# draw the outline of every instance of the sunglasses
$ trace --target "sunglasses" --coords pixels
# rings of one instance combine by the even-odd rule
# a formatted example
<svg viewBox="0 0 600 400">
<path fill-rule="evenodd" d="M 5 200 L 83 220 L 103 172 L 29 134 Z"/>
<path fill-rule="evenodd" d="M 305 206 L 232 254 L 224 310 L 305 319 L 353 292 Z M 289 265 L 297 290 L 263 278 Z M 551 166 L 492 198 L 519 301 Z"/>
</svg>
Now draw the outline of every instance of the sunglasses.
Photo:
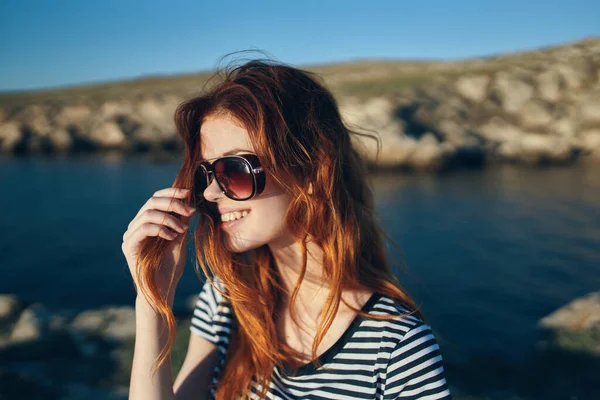
<svg viewBox="0 0 600 400">
<path fill-rule="evenodd" d="M 249 200 L 258 195 L 264 190 L 265 184 L 265 173 L 257 156 L 253 154 L 245 154 L 220 157 L 211 162 L 205 160 L 197 163 L 194 178 L 194 190 L 199 200 L 203 199 L 203 191 L 216 179 L 217 183 L 223 194 L 232 200 L 241 201 Z"/>
</svg>

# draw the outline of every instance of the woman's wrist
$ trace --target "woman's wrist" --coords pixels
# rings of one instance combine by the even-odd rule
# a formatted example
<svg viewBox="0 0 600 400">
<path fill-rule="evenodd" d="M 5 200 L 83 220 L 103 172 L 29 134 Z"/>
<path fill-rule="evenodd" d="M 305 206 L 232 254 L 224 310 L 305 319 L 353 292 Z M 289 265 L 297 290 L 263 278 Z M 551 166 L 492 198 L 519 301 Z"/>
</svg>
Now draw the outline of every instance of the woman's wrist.
<svg viewBox="0 0 600 400">
<path fill-rule="evenodd" d="M 153 310 L 153 308 L 149 301 L 141 294 L 136 295 L 135 303 L 135 307 L 136 309 L 141 308 L 148 310 Z M 167 296 L 167 300 L 168 306 L 172 309 L 174 301 L 174 294 Z"/>
</svg>

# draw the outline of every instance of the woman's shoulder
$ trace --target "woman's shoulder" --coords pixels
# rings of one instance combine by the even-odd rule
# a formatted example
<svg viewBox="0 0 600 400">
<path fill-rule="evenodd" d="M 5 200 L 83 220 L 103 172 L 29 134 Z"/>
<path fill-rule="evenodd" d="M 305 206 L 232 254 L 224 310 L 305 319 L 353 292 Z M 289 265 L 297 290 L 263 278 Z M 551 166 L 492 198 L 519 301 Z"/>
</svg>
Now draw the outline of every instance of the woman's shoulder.
<svg viewBox="0 0 600 400">
<path fill-rule="evenodd" d="M 201 293 L 205 293 L 209 295 L 219 302 L 225 299 L 223 295 L 226 291 L 225 285 L 221 278 L 217 275 L 213 275 L 215 276 L 205 278 L 205 281 L 202 288 Z"/>
<path fill-rule="evenodd" d="M 411 317 L 408 319 L 415 321 L 422 321 L 418 315 L 416 309 L 403 301 L 381 293 L 374 293 L 373 298 L 373 303 L 371 310 L 376 314 L 381 315 L 404 316 Z"/>
<path fill-rule="evenodd" d="M 216 344 L 220 344 L 227 343 L 233 320 L 233 316 L 228 299 L 222 294 L 226 291 L 222 280 L 215 276 L 210 279 L 207 278 L 197 298 L 191 320 L 190 330 L 195 333 Z"/>
<path fill-rule="evenodd" d="M 386 379 L 385 398 L 401 398 L 405 397 L 415 398 L 423 396 L 439 399 L 452 399 L 445 377 L 444 365 L 440 347 L 431 327 L 416 313 L 414 308 L 400 300 L 381 294 L 371 309 L 370 314 L 388 315 L 398 317 L 388 321 L 381 321 L 380 335 L 389 352 L 388 363 L 386 369 Z"/>
<path fill-rule="evenodd" d="M 379 328 L 398 333 L 400 340 L 404 334 L 415 328 L 426 325 L 424 321 L 417 312 L 417 310 L 401 300 L 393 298 L 387 295 L 380 293 L 375 293 L 369 301 L 371 304 L 367 306 L 365 311 L 374 316 L 387 316 L 396 318 L 384 319 L 372 319 L 368 325 L 379 326 Z"/>
<path fill-rule="evenodd" d="M 206 278 L 202 288 L 197 298 L 196 304 L 196 308 L 203 308 L 213 314 L 217 313 L 221 308 L 229 306 L 229 302 L 225 295 L 226 291 L 226 288 L 223 281 L 216 275 L 211 278 Z"/>
</svg>

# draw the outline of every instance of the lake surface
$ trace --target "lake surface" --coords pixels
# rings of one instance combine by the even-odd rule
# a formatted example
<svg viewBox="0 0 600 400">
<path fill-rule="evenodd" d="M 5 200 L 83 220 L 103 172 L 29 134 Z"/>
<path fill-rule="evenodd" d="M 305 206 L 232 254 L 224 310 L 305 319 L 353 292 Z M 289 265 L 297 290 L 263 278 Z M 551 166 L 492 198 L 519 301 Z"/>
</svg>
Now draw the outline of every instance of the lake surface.
<svg viewBox="0 0 600 400">
<path fill-rule="evenodd" d="M 475 171 L 463 171 L 438 175 L 372 174 L 379 216 L 384 227 L 401 249 L 407 271 L 398 273 L 403 285 L 422 306 L 428 321 L 436 333 L 446 359 L 455 362 L 488 355 L 517 360 L 532 351 L 536 335 L 535 325 L 540 318 L 573 299 L 600 288 L 600 175 L 594 167 L 579 166 L 564 168 L 528 169 L 507 166 Z M 0 221 L 0 293 L 14 293 L 26 301 L 38 301 L 52 306 L 82 309 L 110 304 L 133 304 L 134 294 L 126 263 L 120 248 L 127 225 L 144 202 L 157 190 L 171 185 L 179 166 L 176 162 L 155 163 L 143 157 L 123 159 L 119 157 L 89 156 L 83 159 L 5 158 L 0 161 L 0 206 L 3 212 Z M 176 295 L 182 299 L 199 291 L 201 283 L 191 268 L 186 271 Z M 400 254 L 390 249 L 390 256 L 399 261 Z"/>
</svg>

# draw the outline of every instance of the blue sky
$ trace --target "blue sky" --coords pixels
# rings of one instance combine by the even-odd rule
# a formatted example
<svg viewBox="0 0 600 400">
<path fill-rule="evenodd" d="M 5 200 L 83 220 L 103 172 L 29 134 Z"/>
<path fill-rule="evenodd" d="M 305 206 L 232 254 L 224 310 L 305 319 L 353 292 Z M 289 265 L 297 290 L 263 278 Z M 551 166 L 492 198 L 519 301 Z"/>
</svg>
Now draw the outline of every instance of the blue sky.
<svg viewBox="0 0 600 400">
<path fill-rule="evenodd" d="M 420 58 L 452 59 L 532 48 L 600 35 L 600 0 L 557 1 L 553 0 L 453 1 L 429 0 L 335 1 L 331 0 L 273 1 L 212 1 L 54 0 L 2 0 L 0 4 L 0 90 L 31 89 L 129 78 L 150 75 L 200 71 L 214 68 L 220 57 L 230 52 L 247 49 L 261 49 L 275 59 L 298 66 L 363 58 L 415 59 Z"/>
</svg>

